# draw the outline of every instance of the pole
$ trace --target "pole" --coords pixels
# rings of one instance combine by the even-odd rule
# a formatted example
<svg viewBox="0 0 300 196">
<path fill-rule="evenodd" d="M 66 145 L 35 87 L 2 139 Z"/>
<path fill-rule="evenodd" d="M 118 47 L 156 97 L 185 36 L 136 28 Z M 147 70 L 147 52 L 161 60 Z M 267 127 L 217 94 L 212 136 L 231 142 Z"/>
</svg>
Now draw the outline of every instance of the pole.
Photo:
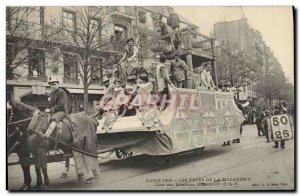
<svg viewBox="0 0 300 196">
<path fill-rule="evenodd" d="M 217 70 L 217 66 L 215 60 L 215 44 L 213 39 L 211 39 L 211 43 L 212 55 L 212 62 L 213 68 L 212 66 L 213 70 L 215 83 L 217 88 L 218 88 L 218 79 Z"/>
</svg>

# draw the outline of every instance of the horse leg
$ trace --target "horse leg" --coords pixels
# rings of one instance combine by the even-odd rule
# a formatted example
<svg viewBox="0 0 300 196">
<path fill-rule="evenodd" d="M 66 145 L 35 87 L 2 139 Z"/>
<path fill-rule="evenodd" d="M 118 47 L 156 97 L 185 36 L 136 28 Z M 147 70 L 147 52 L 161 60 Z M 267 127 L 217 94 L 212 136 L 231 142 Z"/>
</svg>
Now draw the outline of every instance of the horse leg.
<svg viewBox="0 0 300 196">
<path fill-rule="evenodd" d="M 47 150 L 42 148 L 40 148 L 39 151 L 40 159 L 41 167 L 44 178 L 44 188 L 46 188 L 46 190 L 49 186 L 49 179 L 47 171 Z"/>
<path fill-rule="evenodd" d="M 31 188 L 31 181 L 32 181 L 30 173 L 30 164 L 22 163 L 21 166 L 23 173 L 24 179 L 24 183 L 20 189 L 21 190 L 30 190 Z M 30 156 L 30 152 L 29 154 L 27 147 L 23 145 L 20 145 L 17 150 L 17 153 L 20 159 L 25 158 L 29 158 Z"/>
<path fill-rule="evenodd" d="M 34 158 L 35 167 L 36 177 L 36 187 L 34 187 L 38 190 L 40 190 L 42 185 L 41 167 L 40 163 L 39 158 L 38 152 L 35 152 L 33 156 Z"/>
<path fill-rule="evenodd" d="M 63 173 L 62 171 L 61 178 L 67 178 L 69 170 L 69 167 L 70 159 L 68 156 L 65 161 L 65 170 Z M 64 152 L 65 155 L 69 155 L 68 154 Z"/>
<path fill-rule="evenodd" d="M 23 173 L 24 179 L 24 183 L 22 187 L 21 186 L 20 190 L 30 190 L 31 188 L 31 181 L 32 181 L 30 173 L 30 165 L 28 164 L 21 164 L 21 166 Z"/>
</svg>

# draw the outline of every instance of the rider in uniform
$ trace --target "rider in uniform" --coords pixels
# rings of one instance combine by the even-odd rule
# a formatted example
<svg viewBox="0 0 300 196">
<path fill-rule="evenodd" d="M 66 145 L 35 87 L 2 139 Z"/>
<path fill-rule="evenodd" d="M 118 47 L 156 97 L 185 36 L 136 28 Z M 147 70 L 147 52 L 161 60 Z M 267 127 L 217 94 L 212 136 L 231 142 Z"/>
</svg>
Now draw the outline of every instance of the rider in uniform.
<svg viewBox="0 0 300 196">
<path fill-rule="evenodd" d="M 45 134 L 45 137 L 49 137 L 60 121 L 64 119 L 69 112 L 68 107 L 68 100 L 66 92 L 63 89 L 59 88 L 59 80 L 54 76 L 50 76 L 48 82 L 51 88 L 51 91 L 49 99 L 48 99 L 50 103 L 50 107 L 45 110 L 46 113 L 50 113 L 51 117 L 50 124 Z"/>
</svg>

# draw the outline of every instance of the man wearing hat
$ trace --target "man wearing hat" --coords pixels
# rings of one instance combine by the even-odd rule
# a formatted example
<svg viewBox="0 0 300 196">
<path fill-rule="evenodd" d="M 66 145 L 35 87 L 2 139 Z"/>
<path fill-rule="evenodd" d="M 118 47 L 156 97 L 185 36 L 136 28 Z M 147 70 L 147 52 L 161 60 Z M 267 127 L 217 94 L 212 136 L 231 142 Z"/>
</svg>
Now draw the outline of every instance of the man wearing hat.
<svg viewBox="0 0 300 196">
<path fill-rule="evenodd" d="M 175 53 L 174 60 L 171 61 L 171 64 L 170 71 L 173 78 L 174 85 L 179 88 L 183 88 L 183 85 L 186 78 L 189 72 L 189 68 L 188 67 L 184 61 L 180 59 L 178 51 Z"/>
<path fill-rule="evenodd" d="M 118 63 L 122 66 L 122 70 L 125 71 L 125 76 L 126 78 L 131 77 L 131 78 L 135 77 L 136 80 L 136 68 L 138 65 L 138 55 L 139 51 L 137 47 L 134 44 L 134 38 L 130 38 L 128 39 L 127 40 L 127 44 L 125 47 L 125 52 L 123 56 L 119 62 Z M 125 65 L 122 65 L 121 65 L 124 60 L 125 61 Z"/>
<path fill-rule="evenodd" d="M 51 91 L 49 99 L 48 99 L 50 103 L 50 107 L 45 110 L 46 113 L 50 113 L 52 114 L 49 127 L 46 132 L 44 136 L 49 137 L 60 121 L 63 120 L 68 113 L 68 100 L 66 92 L 63 89 L 59 88 L 59 81 L 57 77 L 55 76 L 50 76 L 48 82 L 51 88 Z"/>
</svg>

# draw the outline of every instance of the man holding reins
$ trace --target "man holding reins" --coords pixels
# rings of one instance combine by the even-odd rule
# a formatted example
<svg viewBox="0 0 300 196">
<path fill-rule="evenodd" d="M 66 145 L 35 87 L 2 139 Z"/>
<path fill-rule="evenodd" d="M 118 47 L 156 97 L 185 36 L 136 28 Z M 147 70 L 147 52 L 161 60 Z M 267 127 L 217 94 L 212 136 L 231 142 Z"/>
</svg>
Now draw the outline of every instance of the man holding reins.
<svg viewBox="0 0 300 196">
<path fill-rule="evenodd" d="M 63 89 L 59 88 L 59 82 L 58 78 L 54 76 L 50 76 L 48 82 L 51 88 L 51 91 L 49 99 L 48 99 L 50 103 L 50 107 L 45 110 L 46 113 L 50 113 L 51 117 L 50 124 L 44 136 L 49 137 L 59 122 L 63 120 L 69 112 L 68 105 L 68 101 L 66 92 Z"/>
</svg>

